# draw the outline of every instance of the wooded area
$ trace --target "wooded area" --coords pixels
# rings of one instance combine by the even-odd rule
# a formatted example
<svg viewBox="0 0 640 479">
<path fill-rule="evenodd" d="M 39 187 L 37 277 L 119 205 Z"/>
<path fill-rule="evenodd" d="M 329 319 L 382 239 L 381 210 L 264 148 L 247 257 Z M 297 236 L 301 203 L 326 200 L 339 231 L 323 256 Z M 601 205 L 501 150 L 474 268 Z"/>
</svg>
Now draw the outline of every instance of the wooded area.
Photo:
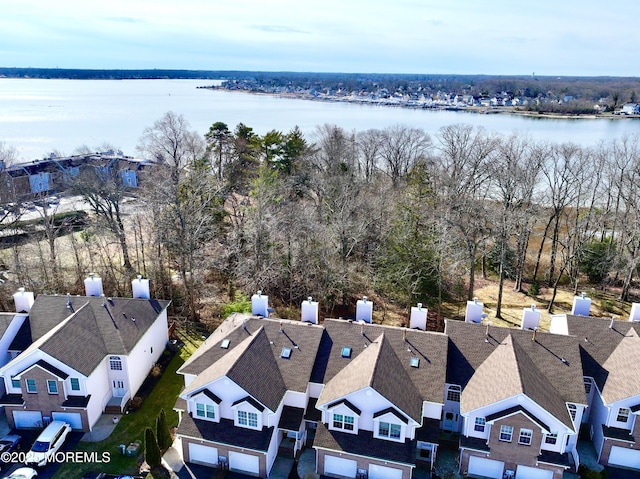
<svg viewBox="0 0 640 479">
<path fill-rule="evenodd" d="M 214 122 L 204 137 L 193 130 L 182 116 L 169 112 L 144 131 L 139 142 L 140 156 L 158 162 L 151 181 L 134 190 L 124 188 L 118 178 L 84 174 L 74 180 L 69 192 L 84 197 L 93 214 L 81 231 L 72 233 L 51 209 L 40 208 L 42 223 L 29 244 L 14 243 L 3 251 L 4 286 L 1 306 L 11 311 L 9 296 L 20 285 L 36 292 L 82 293 L 82 281 L 90 270 L 102 276 L 107 295 L 127 295 L 129 282 L 138 273 L 151 278 L 155 296 L 173 300 L 173 314 L 196 319 L 220 315 L 220 304 L 261 289 L 284 314 L 309 296 L 319 301 L 326 316 L 347 316 L 356 298 L 366 294 L 406 310 L 419 301 L 439 312 L 443 301 L 472 299 L 476 275 L 495 279 L 500 284 L 496 317 L 500 318 L 502 288 L 533 291 L 541 285 L 570 287 L 577 292 L 588 282 L 599 287 L 616 287 L 622 300 L 630 300 L 640 257 L 640 141 L 638 137 L 621 138 L 589 148 L 570 143 L 550 144 L 534 141 L 521 135 L 500 136 L 463 124 L 445 126 L 432 136 L 421 130 L 399 124 L 385 129 L 349 132 L 336 125 L 323 124 L 307 139 L 297 127 L 288 132 L 272 131 L 260 136 L 242 122 L 232 129 L 222 122 Z M 18 227 L 3 219 L 4 231 Z M 3 147 L 0 152 L 9 155 L 11 148 Z"/>
</svg>

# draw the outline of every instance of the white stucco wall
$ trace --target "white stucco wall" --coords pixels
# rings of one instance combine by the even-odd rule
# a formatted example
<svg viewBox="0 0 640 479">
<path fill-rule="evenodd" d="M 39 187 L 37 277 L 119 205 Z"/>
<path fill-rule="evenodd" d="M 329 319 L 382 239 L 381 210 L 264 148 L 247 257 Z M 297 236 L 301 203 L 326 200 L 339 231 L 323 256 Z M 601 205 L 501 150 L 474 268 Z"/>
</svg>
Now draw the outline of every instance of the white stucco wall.
<svg viewBox="0 0 640 479">
<path fill-rule="evenodd" d="M 166 309 L 164 309 L 153 324 L 136 344 L 127 359 L 127 366 L 126 368 L 131 395 L 134 396 L 137 391 L 158 359 L 165 349 L 168 338 L 168 327 Z"/>
</svg>

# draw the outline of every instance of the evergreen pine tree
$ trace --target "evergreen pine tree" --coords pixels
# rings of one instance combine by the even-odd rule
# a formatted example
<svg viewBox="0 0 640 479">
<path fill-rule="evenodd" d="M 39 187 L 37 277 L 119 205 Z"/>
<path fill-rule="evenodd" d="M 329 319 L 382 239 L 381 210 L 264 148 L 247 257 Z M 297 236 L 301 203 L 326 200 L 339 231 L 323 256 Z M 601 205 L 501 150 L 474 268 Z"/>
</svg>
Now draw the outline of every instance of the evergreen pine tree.
<svg viewBox="0 0 640 479">
<path fill-rule="evenodd" d="M 151 469 L 158 468 L 161 464 L 161 454 L 155 434 L 152 428 L 147 427 L 145 431 L 145 460 Z"/>
<path fill-rule="evenodd" d="M 167 422 L 166 414 L 163 408 L 159 414 L 157 418 L 156 425 L 156 433 L 157 437 L 158 445 L 161 451 L 165 451 L 171 447 L 173 441 L 171 435 Z"/>
</svg>

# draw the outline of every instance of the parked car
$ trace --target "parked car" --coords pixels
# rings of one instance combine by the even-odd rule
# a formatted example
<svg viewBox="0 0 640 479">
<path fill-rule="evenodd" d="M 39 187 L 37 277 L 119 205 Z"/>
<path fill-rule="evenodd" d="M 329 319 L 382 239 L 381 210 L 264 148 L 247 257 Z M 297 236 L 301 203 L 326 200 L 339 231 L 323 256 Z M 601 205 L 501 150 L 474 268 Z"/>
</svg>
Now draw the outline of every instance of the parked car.
<svg viewBox="0 0 640 479">
<path fill-rule="evenodd" d="M 35 465 L 39 467 L 45 466 L 49 460 L 61 447 L 71 429 L 70 425 L 63 421 L 53 421 L 48 425 L 38 437 L 25 457 L 25 463 L 28 465 Z"/>
<path fill-rule="evenodd" d="M 21 440 L 21 436 L 13 434 L 11 435 L 7 435 L 1 438 L 0 439 L 0 453 L 12 451 L 18 449 Z"/>
<path fill-rule="evenodd" d="M 32 479 L 38 476 L 37 471 L 29 467 L 22 467 L 17 469 L 12 473 L 8 476 L 4 476 L 4 479 Z"/>
</svg>

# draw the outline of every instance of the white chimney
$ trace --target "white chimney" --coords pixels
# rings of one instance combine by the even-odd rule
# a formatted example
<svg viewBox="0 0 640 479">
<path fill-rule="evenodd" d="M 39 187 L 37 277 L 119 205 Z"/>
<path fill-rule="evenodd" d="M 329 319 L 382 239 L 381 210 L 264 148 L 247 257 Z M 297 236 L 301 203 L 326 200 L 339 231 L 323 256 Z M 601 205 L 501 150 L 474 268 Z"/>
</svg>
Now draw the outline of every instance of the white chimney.
<svg viewBox="0 0 640 479">
<path fill-rule="evenodd" d="M 86 296 L 102 296 L 103 294 L 102 279 L 99 277 L 95 277 L 94 273 L 90 273 L 88 278 L 84 280 Z"/>
<path fill-rule="evenodd" d="M 422 307 L 422 303 L 418 303 L 416 307 L 411 307 L 410 323 L 409 327 L 412 329 L 426 330 L 427 320 L 427 315 L 428 309 Z"/>
<path fill-rule="evenodd" d="M 308 301 L 303 301 L 301 305 L 301 322 L 309 322 L 314 324 L 318 324 L 318 313 L 319 309 L 318 302 L 312 301 L 312 297 L 308 297 Z"/>
<path fill-rule="evenodd" d="M 632 303 L 631 311 L 630 314 L 629 321 L 635 322 L 639 322 L 640 320 L 640 303 Z"/>
<path fill-rule="evenodd" d="M 268 306 L 268 295 L 262 295 L 262 291 L 257 291 L 257 293 L 253 295 L 251 299 L 252 305 L 252 314 L 265 317 L 269 317 Z"/>
<path fill-rule="evenodd" d="M 467 304 L 465 316 L 465 322 L 481 323 L 483 316 L 483 303 L 479 302 L 477 297 L 471 301 L 467 301 Z"/>
<path fill-rule="evenodd" d="M 356 321 L 364 321 L 368 323 L 372 323 L 373 302 L 368 300 L 364 295 L 362 300 L 358 300 L 356 306 Z"/>
<path fill-rule="evenodd" d="M 150 286 L 149 279 L 143 279 L 141 275 L 138 275 L 137 278 L 132 281 L 132 293 L 134 298 L 146 299 L 150 299 Z"/>
<path fill-rule="evenodd" d="M 26 292 L 24 288 L 20 287 L 17 292 L 13 294 L 14 301 L 16 310 L 17 313 L 24 312 L 29 313 L 31 308 L 34 303 L 34 292 Z"/>
<path fill-rule="evenodd" d="M 572 315 L 576 315 L 589 316 L 590 314 L 591 298 L 588 298 L 584 292 L 579 296 L 575 296 L 571 313 Z"/>
<path fill-rule="evenodd" d="M 526 330 L 536 330 L 539 326 L 541 315 L 540 311 L 536 309 L 535 305 L 533 303 L 530 308 L 524 308 L 523 313 L 522 320 L 521 329 Z"/>
</svg>

